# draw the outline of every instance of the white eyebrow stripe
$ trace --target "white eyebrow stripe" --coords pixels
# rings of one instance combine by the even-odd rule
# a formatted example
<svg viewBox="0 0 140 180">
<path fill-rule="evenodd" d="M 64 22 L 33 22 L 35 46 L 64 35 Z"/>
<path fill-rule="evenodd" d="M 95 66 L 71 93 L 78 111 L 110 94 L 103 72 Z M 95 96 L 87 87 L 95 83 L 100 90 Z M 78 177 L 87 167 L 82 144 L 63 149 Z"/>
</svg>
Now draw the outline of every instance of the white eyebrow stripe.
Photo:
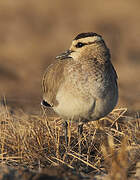
<svg viewBox="0 0 140 180">
<path fill-rule="evenodd" d="M 87 37 L 76 40 L 73 40 L 72 44 L 73 44 L 74 47 L 78 42 L 80 42 L 84 44 L 88 44 L 86 45 L 91 44 L 95 43 L 93 42 L 98 42 L 103 40 L 102 37 L 98 36 L 94 36 L 90 37 Z"/>
<path fill-rule="evenodd" d="M 96 41 L 97 43 L 97 41 L 101 41 L 102 39 L 102 38 L 98 36 L 94 36 L 92 37 L 88 37 L 79 39 L 78 41 L 84 43 L 88 43 L 86 44 L 91 43 L 92 43 Z"/>
</svg>

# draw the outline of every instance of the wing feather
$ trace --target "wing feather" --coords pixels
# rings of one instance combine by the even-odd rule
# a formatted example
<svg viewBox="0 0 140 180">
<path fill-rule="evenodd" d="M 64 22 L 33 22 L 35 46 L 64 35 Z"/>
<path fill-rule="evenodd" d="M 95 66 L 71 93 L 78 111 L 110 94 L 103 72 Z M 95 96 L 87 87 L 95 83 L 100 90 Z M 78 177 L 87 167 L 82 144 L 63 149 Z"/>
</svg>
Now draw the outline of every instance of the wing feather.
<svg viewBox="0 0 140 180">
<path fill-rule="evenodd" d="M 44 95 L 43 99 L 52 106 L 57 106 L 58 104 L 57 100 L 56 99 L 56 95 L 60 86 L 61 86 L 61 84 L 64 80 L 65 76 L 64 78 L 64 67 L 66 63 L 66 59 L 65 61 L 60 60 L 56 60 L 54 63 L 49 66 L 43 76 L 42 83 L 42 87 Z"/>
</svg>

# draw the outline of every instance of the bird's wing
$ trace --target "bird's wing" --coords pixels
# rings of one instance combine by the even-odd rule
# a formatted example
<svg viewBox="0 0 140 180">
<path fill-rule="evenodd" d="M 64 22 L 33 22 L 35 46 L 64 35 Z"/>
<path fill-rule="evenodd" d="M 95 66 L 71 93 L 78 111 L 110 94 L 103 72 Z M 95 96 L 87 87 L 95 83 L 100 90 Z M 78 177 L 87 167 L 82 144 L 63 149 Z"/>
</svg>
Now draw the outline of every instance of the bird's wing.
<svg viewBox="0 0 140 180">
<path fill-rule="evenodd" d="M 118 77 L 115 69 L 112 63 L 111 62 L 112 73 L 113 73 L 116 80 L 118 79 Z"/>
<path fill-rule="evenodd" d="M 56 60 L 54 63 L 49 66 L 43 76 L 42 82 L 42 86 L 43 92 L 44 93 L 43 98 L 46 102 L 52 106 L 57 106 L 58 104 L 57 99 L 56 101 L 56 97 L 59 87 L 60 87 L 62 82 L 63 82 L 65 77 L 64 76 L 64 67 L 67 62 L 67 60 Z"/>
</svg>

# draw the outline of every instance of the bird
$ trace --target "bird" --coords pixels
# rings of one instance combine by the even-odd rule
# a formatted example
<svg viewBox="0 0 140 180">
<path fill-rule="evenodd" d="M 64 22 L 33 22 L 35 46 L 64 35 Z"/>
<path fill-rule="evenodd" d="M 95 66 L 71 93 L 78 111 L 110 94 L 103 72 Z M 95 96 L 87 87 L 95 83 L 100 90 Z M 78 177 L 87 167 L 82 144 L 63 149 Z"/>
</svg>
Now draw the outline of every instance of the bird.
<svg viewBox="0 0 140 180">
<path fill-rule="evenodd" d="M 78 127 L 79 141 L 79 151 L 81 154 L 81 148 L 80 139 L 82 135 L 83 129 L 83 125 L 91 121 L 96 121 L 110 113 L 115 107 L 117 103 L 118 99 L 118 87 L 117 83 L 118 79 L 117 74 L 113 65 L 111 59 L 110 51 L 101 35 L 93 32 L 79 33 L 72 41 L 72 43 L 69 49 L 63 53 L 57 56 L 54 62 L 50 65 L 49 65 L 44 74 L 42 80 L 42 84 L 43 96 L 42 105 L 51 107 L 63 120 L 65 129 L 65 139 L 66 145 L 68 142 L 67 136 L 68 134 L 68 120 L 71 120 L 76 123 Z"/>
</svg>

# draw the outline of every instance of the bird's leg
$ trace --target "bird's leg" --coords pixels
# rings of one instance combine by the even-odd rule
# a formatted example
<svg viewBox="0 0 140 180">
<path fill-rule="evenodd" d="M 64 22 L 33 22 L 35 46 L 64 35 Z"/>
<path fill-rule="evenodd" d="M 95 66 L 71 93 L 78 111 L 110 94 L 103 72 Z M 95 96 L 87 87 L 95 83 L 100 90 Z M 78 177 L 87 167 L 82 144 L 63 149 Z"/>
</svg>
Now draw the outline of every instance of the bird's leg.
<svg viewBox="0 0 140 180">
<path fill-rule="evenodd" d="M 81 154 L 81 144 L 82 136 L 83 128 L 83 124 L 81 122 L 78 126 L 78 140 L 79 150 L 79 154 Z"/>
<path fill-rule="evenodd" d="M 68 125 L 67 121 L 64 121 L 64 125 L 63 123 L 64 129 L 64 134 L 65 138 L 66 150 L 68 147 Z"/>
</svg>

